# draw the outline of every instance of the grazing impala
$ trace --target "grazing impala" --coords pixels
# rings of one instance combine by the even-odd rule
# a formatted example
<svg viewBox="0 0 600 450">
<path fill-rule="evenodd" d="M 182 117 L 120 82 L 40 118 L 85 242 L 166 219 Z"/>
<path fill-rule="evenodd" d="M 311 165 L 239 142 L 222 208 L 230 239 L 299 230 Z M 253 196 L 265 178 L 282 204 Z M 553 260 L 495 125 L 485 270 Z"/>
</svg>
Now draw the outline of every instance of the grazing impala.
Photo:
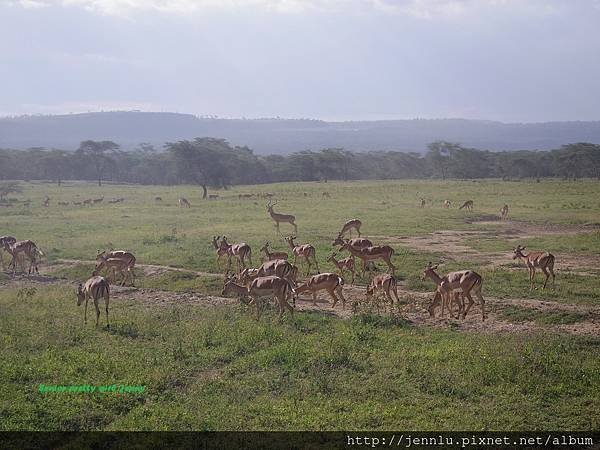
<svg viewBox="0 0 600 450">
<path fill-rule="evenodd" d="M 104 251 L 98 254 L 96 258 L 96 264 L 94 273 L 99 273 L 105 266 L 114 272 L 122 267 L 125 275 L 123 282 L 123 286 L 127 278 L 129 278 L 133 287 L 134 283 L 134 270 L 136 259 L 132 253 L 125 251 L 120 250 L 116 251 L 112 251 L 108 252 Z M 109 259 L 117 259 L 123 261 L 123 264 L 119 264 L 113 261 L 109 265 L 107 264 Z"/>
<path fill-rule="evenodd" d="M 451 206 L 451 202 L 450 201 L 446 199 L 445 201 L 444 199 L 443 207 L 447 209 Z"/>
<path fill-rule="evenodd" d="M 110 327 L 109 322 L 109 301 L 110 293 L 109 283 L 102 276 L 93 276 L 86 281 L 84 285 L 79 284 L 77 292 L 77 305 L 80 306 L 85 299 L 84 323 L 87 323 L 87 306 L 89 297 L 93 299 L 96 312 L 96 328 L 98 325 L 100 312 L 98 304 L 98 299 L 103 298 L 104 300 L 106 313 L 107 327 L 108 329 Z"/>
<path fill-rule="evenodd" d="M 348 221 L 343 225 L 342 230 L 338 233 L 338 237 L 344 237 L 344 235 L 348 232 L 352 233 L 351 232 L 352 229 L 355 229 L 358 234 L 358 237 L 361 237 L 360 228 L 362 226 L 362 222 L 358 219 L 353 219 Z"/>
<path fill-rule="evenodd" d="M 289 236 L 284 238 L 292 250 L 294 257 L 294 264 L 295 266 L 298 257 L 303 257 L 307 263 L 308 266 L 307 271 L 307 275 L 309 275 L 312 264 L 311 261 L 315 264 L 318 274 L 320 271 L 316 257 L 316 251 L 314 247 L 310 244 L 296 245 L 294 242 L 297 236 L 293 236 Z"/>
<path fill-rule="evenodd" d="M 553 279 L 552 286 L 554 289 L 555 280 L 554 267 L 555 257 L 551 253 L 545 252 L 529 252 L 527 255 L 522 252 L 526 248 L 519 245 L 515 249 L 513 255 L 513 259 L 520 259 L 526 263 L 529 271 L 530 285 L 530 289 L 536 289 L 535 284 L 535 278 L 536 268 L 540 268 L 546 276 L 543 286 L 544 290 L 551 274 Z"/>
<path fill-rule="evenodd" d="M 445 316 L 444 315 L 444 310 L 446 306 L 451 317 L 460 318 L 453 315 L 452 310 L 452 305 L 456 304 L 458 308 L 458 316 L 460 313 L 464 308 L 464 299 L 459 291 L 455 290 L 452 294 L 453 294 L 452 300 L 450 305 L 446 305 L 446 304 L 443 300 L 443 295 L 440 289 L 437 289 L 434 294 L 434 298 L 432 299 L 430 304 L 427 308 L 431 318 L 435 317 L 435 307 L 441 304 L 441 317 Z"/>
<path fill-rule="evenodd" d="M 248 287 L 237 284 L 233 278 L 226 278 L 223 286 L 222 295 L 233 293 L 239 297 L 250 296 L 256 308 L 256 319 L 260 320 L 260 314 L 261 300 L 265 297 L 274 297 L 278 303 L 279 309 L 279 318 L 282 317 L 286 308 L 289 310 L 293 319 L 293 308 L 287 301 L 289 297 L 295 298 L 295 292 L 288 280 L 275 276 L 268 276 L 254 279 Z"/>
<path fill-rule="evenodd" d="M 212 240 L 212 244 L 215 249 L 216 256 L 216 260 L 217 268 L 219 265 L 222 257 L 227 255 L 227 248 L 221 246 L 220 241 L 219 243 L 220 236 L 213 236 Z"/>
<path fill-rule="evenodd" d="M 342 308 L 345 309 L 346 300 L 343 295 L 342 288 L 343 290 L 344 281 L 342 277 L 334 273 L 322 273 L 313 276 L 305 282 L 299 285 L 294 291 L 298 294 L 302 292 L 309 291 L 312 293 L 313 305 L 316 306 L 317 291 L 326 290 L 333 300 L 332 308 L 334 308 L 337 303 L 341 298 L 342 302 Z"/>
<path fill-rule="evenodd" d="M 10 253 L 12 258 L 8 268 L 13 267 L 13 275 L 16 271 L 16 262 L 22 252 L 29 260 L 30 262 L 28 273 L 32 274 L 32 267 L 35 271 L 35 273 L 39 273 L 37 265 L 37 256 L 44 256 L 43 252 L 39 250 L 34 242 L 30 240 L 25 240 L 23 241 L 17 241 L 11 244 L 5 244 L 4 249 Z"/>
<path fill-rule="evenodd" d="M 271 260 L 265 262 L 259 267 L 257 275 L 259 277 L 269 276 L 273 275 L 281 277 L 287 279 L 294 287 L 296 284 L 298 270 L 297 266 L 293 265 L 289 262 L 285 260 Z"/>
<path fill-rule="evenodd" d="M 387 245 L 377 246 L 372 246 L 358 249 L 352 246 L 349 241 L 346 241 L 339 250 L 348 250 L 352 255 L 362 260 L 362 273 L 364 276 L 367 262 L 373 261 L 381 259 L 387 264 L 392 273 L 395 273 L 395 267 L 391 261 L 394 254 L 394 249 Z"/>
<path fill-rule="evenodd" d="M 285 252 L 270 252 L 269 247 L 270 243 L 266 242 L 262 248 L 259 250 L 264 253 L 267 261 L 274 260 L 282 259 L 283 260 L 287 260 L 289 255 Z"/>
<path fill-rule="evenodd" d="M 344 277 L 344 271 L 347 270 L 351 272 L 352 276 L 351 285 L 355 284 L 354 283 L 355 275 L 355 261 L 353 256 L 351 256 L 341 260 L 336 260 L 337 253 L 334 252 L 327 260 L 330 261 L 336 266 L 339 271 L 340 276 Z"/>
<path fill-rule="evenodd" d="M 505 204 L 500 211 L 501 216 L 501 220 L 508 220 L 508 214 L 509 208 L 507 204 Z"/>
<path fill-rule="evenodd" d="M 485 312 L 485 302 L 481 292 L 482 286 L 482 277 L 474 271 L 468 270 L 458 271 L 448 273 L 445 277 L 441 277 L 434 271 L 439 266 L 433 265 L 429 262 L 427 266 L 423 271 L 421 279 L 424 280 L 428 277 L 434 281 L 438 287 L 442 296 L 442 301 L 449 305 L 452 292 L 457 289 L 461 289 L 463 297 L 465 297 L 469 300 L 469 304 L 464 310 L 464 304 L 461 310 L 463 320 L 475 302 L 471 296 L 471 291 L 477 296 L 481 304 L 482 322 L 486 319 Z"/>
<path fill-rule="evenodd" d="M 3 252 L 4 250 L 8 252 L 7 246 L 8 247 L 17 242 L 16 238 L 15 238 L 11 236 L 1 236 L 0 239 L 0 262 L 4 271 L 5 267 L 6 269 L 3 257 Z"/>
<path fill-rule="evenodd" d="M 107 276 L 107 281 L 111 282 L 116 283 L 117 279 L 117 271 L 122 277 L 121 284 L 119 285 L 124 286 L 130 274 L 128 267 L 128 263 L 126 260 L 117 258 L 108 258 L 103 261 L 101 268 L 93 271 L 92 276 L 99 276 L 99 270 L 106 267 L 109 276 Z M 132 283 L 133 286 L 133 280 Z"/>
<path fill-rule="evenodd" d="M 461 209 L 467 209 L 468 211 L 472 211 L 474 203 L 473 200 L 467 200 L 458 208 Z"/>
<path fill-rule="evenodd" d="M 252 265 L 252 261 L 251 257 L 252 253 L 251 249 L 249 245 L 245 243 L 233 244 L 229 244 L 227 241 L 227 237 L 223 236 L 220 243 L 220 247 L 225 250 L 228 258 L 227 263 L 227 274 L 231 266 L 231 258 L 233 257 L 237 259 L 238 265 L 238 273 L 246 267 L 245 262 L 247 257 L 251 266 Z"/>
<path fill-rule="evenodd" d="M 367 288 L 366 293 L 367 298 L 371 298 L 378 292 L 383 292 L 386 298 L 390 303 L 390 308 L 394 307 L 393 306 L 393 299 L 390 294 L 390 290 L 393 292 L 398 304 L 400 302 L 399 297 L 397 291 L 397 281 L 395 277 L 389 274 L 381 274 L 374 277 L 371 282 Z"/>
<path fill-rule="evenodd" d="M 179 198 L 178 201 L 179 206 L 184 206 L 190 208 L 191 206 L 189 202 L 186 198 Z"/>
<path fill-rule="evenodd" d="M 297 226 L 295 223 L 295 215 L 282 214 L 274 212 L 273 207 L 278 203 L 276 202 L 272 205 L 270 201 L 267 206 L 267 210 L 269 213 L 273 221 L 275 221 L 277 230 L 279 233 L 279 227 L 280 223 L 288 223 L 294 226 L 294 232 L 297 233 Z"/>
</svg>

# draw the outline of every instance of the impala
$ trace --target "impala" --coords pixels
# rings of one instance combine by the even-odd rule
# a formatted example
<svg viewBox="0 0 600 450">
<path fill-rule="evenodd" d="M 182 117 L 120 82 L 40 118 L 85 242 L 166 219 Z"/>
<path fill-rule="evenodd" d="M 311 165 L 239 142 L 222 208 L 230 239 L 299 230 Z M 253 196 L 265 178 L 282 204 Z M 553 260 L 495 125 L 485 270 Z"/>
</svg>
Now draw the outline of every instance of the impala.
<svg viewBox="0 0 600 450">
<path fill-rule="evenodd" d="M 364 276 L 367 262 L 373 261 L 381 259 L 386 263 L 393 274 L 396 269 L 391 260 L 394 254 L 394 249 L 387 245 L 377 246 L 371 246 L 358 249 L 352 246 L 349 241 L 346 241 L 339 250 L 348 250 L 352 255 L 362 260 L 362 273 Z"/>
<path fill-rule="evenodd" d="M 351 286 L 354 284 L 355 274 L 355 261 L 353 256 L 351 256 L 341 260 L 336 260 L 337 253 L 334 252 L 327 260 L 330 261 L 336 266 L 339 271 L 340 276 L 344 277 L 344 271 L 347 270 L 352 274 Z"/>
<path fill-rule="evenodd" d="M 220 236 L 213 236 L 212 240 L 212 244 L 215 249 L 216 257 L 216 263 L 218 268 L 220 261 L 222 257 L 227 255 L 227 249 L 224 247 L 222 247 L 219 241 Z"/>
<path fill-rule="evenodd" d="M 322 273 L 313 276 L 305 282 L 299 285 L 294 291 L 298 294 L 302 292 L 309 291 L 312 293 L 313 305 L 316 306 L 317 291 L 326 290 L 327 292 L 333 300 L 332 308 L 334 308 L 337 303 L 341 298 L 342 302 L 342 308 L 345 309 L 346 300 L 343 295 L 342 288 L 343 290 L 344 281 L 342 277 L 334 273 Z"/>
<path fill-rule="evenodd" d="M 12 258 L 8 268 L 13 267 L 13 275 L 16 271 L 16 262 L 20 254 L 23 253 L 30 260 L 30 264 L 28 272 L 31 275 L 33 267 L 35 269 L 35 273 L 39 273 L 37 265 L 37 256 L 44 256 L 43 252 L 39 250 L 34 242 L 30 240 L 25 240 L 23 241 L 17 241 L 11 244 L 5 244 L 4 249 L 10 253 Z"/>
<path fill-rule="evenodd" d="M 365 248 L 373 246 L 373 242 L 366 238 L 356 238 L 348 240 L 349 239 L 343 239 L 339 234 L 333 242 L 333 245 L 340 245 L 340 250 L 346 241 L 353 247 L 357 249 Z M 367 261 L 367 270 L 376 270 L 376 268 L 373 261 Z"/>
<path fill-rule="evenodd" d="M 446 199 L 445 201 L 444 199 L 443 207 L 447 209 L 451 206 L 451 202 L 450 201 Z"/>
<path fill-rule="evenodd" d="M 481 304 L 482 322 L 486 319 L 485 312 L 485 302 L 481 292 L 482 286 L 482 277 L 474 271 L 468 270 L 458 271 L 448 273 L 445 277 L 440 277 L 435 271 L 439 265 L 432 265 L 430 261 L 427 266 L 423 271 L 421 279 L 423 280 L 428 277 L 434 281 L 438 287 L 442 296 L 442 301 L 449 305 L 450 303 L 450 296 L 454 290 L 461 289 L 463 297 L 465 297 L 469 300 L 469 304 L 464 310 L 464 306 L 459 311 L 459 315 L 462 311 L 462 318 L 465 318 L 474 303 L 474 301 L 471 295 L 471 290 L 477 296 Z"/>
<path fill-rule="evenodd" d="M 190 208 L 191 206 L 189 202 L 186 198 L 179 198 L 178 201 L 179 206 L 184 206 Z"/>
<path fill-rule="evenodd" d="M 501 220 L 508 220 L 508 214 L 509 208 L 507 204 L 506 204 L 501 208 L 500 212 L 501 216 Z"/>
<path fill-rule="evenodd" d="M 208 199 L 210 200 L 214 200 L 219 198 L 219 195 L 217 194 L 209 194 Z"/>
<path fill-rule="evenodd" d="M 452 311 L 452 305 L 456 304 L 458 308 L 458 315 L 464 308 L 464 299 L 459 291 L 455 290 L 452 294 L 453 294 L 451 303 L 448 306 L 443 300 L 443 295 L 440 289 L 437 289 L 434 294 L 434 298 L 432 299 L 430 304 L 427 308 L 431 318 L 435 318 L 435 307 L 441 304 L 441 315 L 443 318 L 444 312 L 446 306 L 451 317 L 460 318 L 453 316 Z"/>
<path fill-rule="evenodd" d="M 92 199 L 87 199 L 83 200 L 83 205 L 91 205 L 92 203 Z"/>
<path fill-rule="evenodd" d="M 458 208 L 461 209 L 467 209 L 468 211 L 472 211 L 474 203 L 473 200 L 467 200 Z"/>
<path fill-rule="evenodd" d="M 529 252 L 527 255 L 522 252 L 526 248 L 519 245 L 515 249 L 513 255 L 513 259 L 520 259 L 525 262 L 528 268 L 530 281 L 530 289 L 535 289 L 535 278 L 536 268 L 540 268 L 546 276 L 543 286 L 545 290 L 550 274 L 553 278 L 552 285 L 554 289 L 555 281 L 554 267 L 555 257 L 551 253 L 545 252 Z"/>
<path fill-rule="evenodd" d="M 325 198 L 331 198 L 330 193 L 325 191 L 325 192 L 322 193 L 322 197 Z"/>
<path fill-rule="evenodd" d="M 86 281 L 84 285 L 79 284 L 77 292 L 77 305 L 80 306 L 85 299 L 84 323 L 87 323 L 87 306 L 89 297 L 93 299 L 96 312 L 96 328 L 98 325 L 100 313 L 98 301 L 102 297 L 104 300 L 106 313 L 107 327 L 108 329 L 110 327 L 109 322 L 109 301 L 110 293 L 109 283 L 103 277 L 97 276 L 93 276 Z"/>
<path fill-rule="evenodd" d="M 236 283 L 233 278 L 226 278 L 223 286 L 222 295 L 226 295 L 229 293 L 233 293 L 241 297 L 246 296 L 250 296 L 256 308 L 256 319 L 260 320 L 260 301 L 265 297 L 274 297 L 278 303 L 279 309 L 279 318 L 282 317 L 286 308 L 290 311 L 293 319 L 294 308 L 286 300 L 291 296 L 295 298 L 295 292 L 288 280 L 275 276 L 268 276 L 254 279 L 248 287 L 242 286 Z"/>
<path fill-rule="evenodd" d="M 295 215 L 282 214 L 274 212 L 273 207 L 278 203 L 276 202 L 272 205 L 270 201 L 267 206 L 267 210 L 269 213 L 272 219 L 276 224 L 277 231 L 279 232 L 279 227 L 280 223 L 288 223 L 294 226 L 294 232 L 297 233 L 297 226 L 295 223 Z"/>
<path fill-rule="evenodd" d="M 131 279 L 132 287 L 134 284 L 134 270 L 136 259 L 132 253 L 126 251 L 118 250 L 119 251 L 102 252 L 97 255 L 96 260 L 95 273 L 97 273 L 105 267 L 112 269 L 113 272 L 123 266 L 125 277 L 123 281 L 123 286 L 127 278 Z M 124 264 L 120 265 L 112 260 L 109 267 L 107 263 L 109 259 L 117 259 L 123 261 Z"/>
<path fill-rule="evenodd" d="M 43 203 L 41 204 L 45 207 L 49 207 L 50 198 L 46 196 L 46 197 Z"/>
<path fill-rule="evenodd" d="M 237 259 L 238 265 L 238 273 L 246 267 L 245 262 L 247 257 L 251 266 L 252 265 L 252 261 L 251 257 L 252 253 L 251 249 L 249 245 L 245 243 L 233 244 L 229 244 L 227 241 L 227 237 L 223 236 L 221 240 L 220 245 L 221 249 L 225 250 L 228 258 L 227 261 L 227 274 L 231 266 L 231 258 L 233 257 Z"/>
<path fill-rule="evenodd" d="M 393 299 L 390 294 L 390 290 L 393 292 L 398 304 L 400 302 L 399 297 L 397 291 L 397 281 L 395 277 L 391 275 L 387 274 L 381 274 L 374 277 L 371 282 L 367 288 L 366 293 L 367 298 L 371 298 L 378 292 L 383 292 L 386 298 L 390 303 L 390 308 L 394 307 L 393 306 Z"/>
<path fill-rule="evenodd" d="M 156 202 L 161 202 L 163 201 L 162 197 L 158 196 L 156 196 L 155 199 Z"/>
<path fill-rule="evenodd" d="M 343 225 L 342 230 L 338 233 L 338 237 L 344 237 L 344 235 L 348 232 L 352 233 L 351 232 L 352 229 L 355 229 L 358 234 L 359 239 L 361 235 L 360 230 L 361 225 L 362 227 L 362 222 L 358 219 L 353 219 L 348 221 Z"/>
<path fill-rule="evenodd" d="M 92 274 L 94 276 L 98 276 L 99 272 L 102 268 L 106 268 L 108 273 L 107 280 L 116 283 L 117 279 L 117 271 L 121 274 L 122 278 L 120 286 L 124 286 L 130 274 L 128 263 L 126 260 L 117 258 L 106 258 L 103 262 L 100 268 L 93 271 Z M 112 274 L 112 277 L 109 275 Z M 133 279 L 132 284 L 133 286 Z"/>
<path fill-rule="evenodd" d="M 307 275 L 309 275 L 312 265 L 311 260 L 315 264 L 318 274 L 320 271 L 316 257 L 316 251 L 314 247 L 310 244 L 297 245 L 293 242 L 296 238 L 295 234 L 284 238 L 292 250 L 294 257 L 294 264 L 295 266 L 298 257 L 303 257 L 307 263 L 308 266 L 307 271 Z"/>
<path fill-rule="evenodd" d="M 103 202 L 104 198 L 104 196 L 103 196 L 100 198 L 94 199 L 92 200 L 93 204 L 95 204 Z"/>
<path fill-rule="evenodd" d="M 264 253 L 267 261 L 280 259 L 284 260 L 288 260 L 288 256 L 287 252 L 270 252 L 269 247 L 270 243 L 266 242 L 262 248 L 259 250 Z"/>
<path fill-rule="evenodd" d="M 58 204 L 60 206 L 68 206 L 69 204 L 69 202 L 67 202 L 59 201 Z"/>
<path fill-rule="evenodd" d="M 281 277 L 287 279 L 294 287 L 296 284 L 298 270 L 297 266 L 293 265 L 285 260 L 272 260 L 264 262 L 259 268 L 257 275 L 259 277 L 269 276 L 273 275 Z"/>
<path fill-rule="evenodd" d="M 424 208 L 426 204 L 426 200 L 424 198 L 420 198 L 420 207 L 423 208 Z"/>
<path fill-rule="evenodd" d="M 11 236 L 1 236 L 0 239 L 0 262 L 4 271 L 5 267 L 6 269 L 3 257 L 3 250 L 8 251 L 7 247 L 17 242 L 16 238 L 15 238 Z"/>
</svg>

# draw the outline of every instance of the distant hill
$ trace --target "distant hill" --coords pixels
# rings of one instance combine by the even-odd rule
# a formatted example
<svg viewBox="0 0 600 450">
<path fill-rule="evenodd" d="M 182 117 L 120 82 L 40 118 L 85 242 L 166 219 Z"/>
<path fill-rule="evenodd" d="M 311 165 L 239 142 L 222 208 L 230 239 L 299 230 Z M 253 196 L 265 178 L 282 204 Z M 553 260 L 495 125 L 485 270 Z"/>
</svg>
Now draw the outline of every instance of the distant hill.
<svg viewBox="0 0 600 450">
<path fill-rule="evenodd" d="M 220 119 L 200 118 L 188 114 L 126 111 L 44 116 L 0 117 L 0 148 L 24 149 L 34 147 L 76 149 L 82 140 L 114 140 L 125 150 L 134 149 L 140 142 L 149 142 L 160 149 L 165 142 L 198 137 L 214 137 L 225 138 L 234 145 L 246 145 L 259 154 L 284 154 L 302 150 L 338 147 L 356 151 L 374 150 L 425 151 L 428 143 L 443 140 L 460 143 L 465 146 L 488 150 L 553 149 L 567 143 L 582 142 L 600 143 L 600 121 L 588 122 L 555 122 L 526 124 L 457 119 L 328 122 L 317 120 L 291 119 Z"/>
</svg>

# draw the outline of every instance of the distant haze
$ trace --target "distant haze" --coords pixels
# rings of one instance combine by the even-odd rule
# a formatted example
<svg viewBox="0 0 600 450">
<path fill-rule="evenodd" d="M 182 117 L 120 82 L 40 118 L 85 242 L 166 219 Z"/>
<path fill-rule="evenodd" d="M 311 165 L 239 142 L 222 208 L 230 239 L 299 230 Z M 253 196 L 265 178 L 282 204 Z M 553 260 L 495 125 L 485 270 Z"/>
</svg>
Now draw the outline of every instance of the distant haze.
<svg viewBox="0 0 600 450">
<path fill-rule="evenodd" d="M 465 118 L 513 122 L 600 120 L 600 1 L 589 0 L 1 0 L 0 11 L 0 116 L 28 114 L 58 114 L 107 110 L 169 111 L 234 118 L 282 117 L 333 120 L 368 120 L 428 118 Z"/>
<path fill-rule="evenodd" d="M 253 120 L 207 119 L 183 114 L 135 112 L 107 112 L 65 115 L 0 118 L 0 148 L 25 149 L 31 147 L 58 148 L 68 150 L 75 150 L 83 140 L 113 140 L 125 150 L 133 150 L 142 142 L 150 143 L 160 150 L 165 142 L 202 137 L 224 138 L 234 145 L 248 146 L 259 154 L 284 154 L 303 150 L 341 147 L 352 151 L 388 150 L 424 152 L 430 142 L 442 140 L 459 143 L 465 146 L 490 150 L 546 150 L 558 148 L 562 145 L 577 142 L 588 142 L 600 144 L 600 122 L 561 122 L 530 124 L 506 124 L 498 122 L 453 119 L 435 120 L 362 121 L 330 122 L 311 120 L 283 120 L 273 119 Z"/>
</svg>

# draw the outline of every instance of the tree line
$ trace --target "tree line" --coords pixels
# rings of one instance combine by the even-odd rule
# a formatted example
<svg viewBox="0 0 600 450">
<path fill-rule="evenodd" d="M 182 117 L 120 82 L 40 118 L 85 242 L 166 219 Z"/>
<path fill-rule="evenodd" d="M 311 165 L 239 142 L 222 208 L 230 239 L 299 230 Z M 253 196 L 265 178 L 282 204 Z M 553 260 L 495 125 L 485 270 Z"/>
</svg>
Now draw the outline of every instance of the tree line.
<svg viewBox="0 0 600 450">
<path fill-rule="evenodd" d="M 331 148 L 314 151 L 308 150 L 285 155 L 256 155 L 249 147 L 232 146 L 225 139 L 209 138 L 198 138 L 165 144 L 165 151 L 159 151 L 149 144 L 140 144 L 135 150 L 123 151 L 112 141 L 83 141 L 75 152 L 56 149 L 34 148 L 23 150 L 0 149 L 0 180 L 53 180 L 60 184 L 64 180 L 96 180 L 100 185 L 104 181 L 161 185 L 196 184 L 206 188 L 226 188 L 233 185 L 297 181 L 428 178 L 453 179 L 495 178 L 512 179 L 554 177 L 573 179 L 588 177 L 600 179 L 600 145 L 588 143 L 574 143 L 549 151 L 527 151 L 493 152 L 465 147 L 459 144 L 441 141 L 430 144 L 425 154 L 390 151 L 351 152 L 340 148 Z"/>
</svg>

